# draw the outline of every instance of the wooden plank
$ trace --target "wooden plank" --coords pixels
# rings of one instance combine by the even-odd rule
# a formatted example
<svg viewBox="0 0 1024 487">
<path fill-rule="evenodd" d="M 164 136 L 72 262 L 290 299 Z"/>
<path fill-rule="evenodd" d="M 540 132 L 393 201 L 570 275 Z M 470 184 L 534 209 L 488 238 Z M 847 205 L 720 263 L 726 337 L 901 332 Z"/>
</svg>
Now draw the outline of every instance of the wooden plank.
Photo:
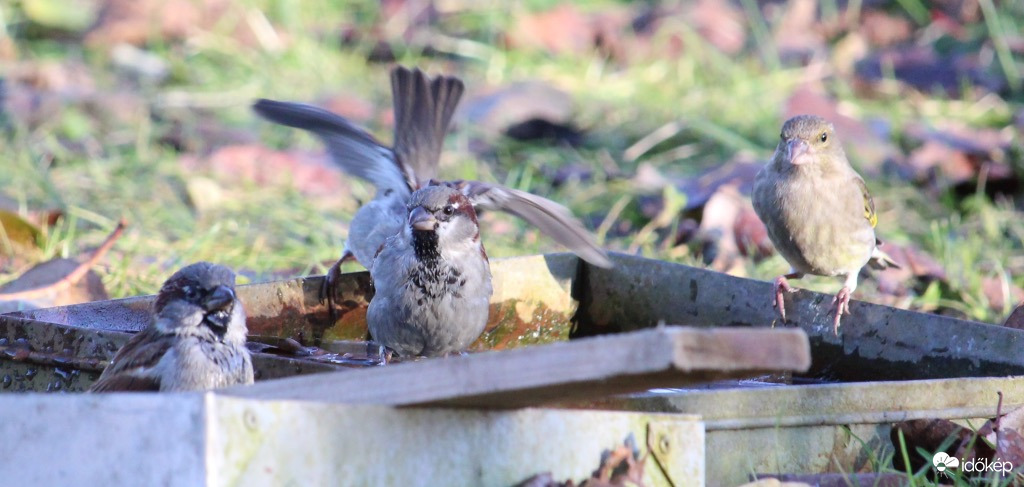
<svg viewBox="0 0 1024 487">
<path fill-rule="evenodd" d="M 528 407 L 568 400 L 581 400 L 664 387 L 679 387 L 695 383 L 774 371 L 806 371 L 810 365 L 810 349 L 806 334 L 799 330 L 742 329 L 730 328 L 709 330 L 683 327 L 658 327 L 652 329 L 512 350 L 491 352 L 397 364 L 371 369 L 283 379 L 223 390 L 225 394 L 256 398 L 306 400 L 327 402 L 384 404 L 406 406 L 428 406 L 502 408 Z"/>
</svg>

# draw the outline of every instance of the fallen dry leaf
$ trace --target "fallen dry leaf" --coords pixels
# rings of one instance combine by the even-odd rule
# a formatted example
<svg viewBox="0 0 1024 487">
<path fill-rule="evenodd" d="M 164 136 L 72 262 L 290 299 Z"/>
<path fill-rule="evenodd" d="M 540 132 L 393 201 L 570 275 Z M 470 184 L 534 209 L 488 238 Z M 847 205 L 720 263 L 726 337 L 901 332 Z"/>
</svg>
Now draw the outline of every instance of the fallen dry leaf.
<svg viewBox="0 0 1024 487">
<path fill-rule="evenodd" d="M 906 474 L 882 473 L 826 473 L 824 474 L 756 474 L 760 480 L 743 485 L 739 487 L 841 487 L 859 486 L 882 487 L 902 487 L 908 484 Z"/>
<path fill-rule="evenodd" d="M 525 13 L 519 16 L 507 34 L 506 43 L 513 49 L 541 49 L 556 54 L 580 54 L 588 52 L 594 47 L 597 30 L 589 15 L 581 11 L 574 3 L 562 3 L 548 10 L 534 13 Z"/>
<path fill-rule="evenodd" d="M 913 25 L 907 18 L 876 9 L 865 9 L 861 14 L 859 31 L 873 47 L 888 47 L 905 42 L 911 38 L 913 31 Z"/>
<path fill-rule="evenodd" d="M 929 283 L 935 281 L 947 281 L 947 273 L 939 262 L 914 244 L 899 245 L 884 241 L 879 248 L 890 256 L 900 267 L 872 271 L 872 275 L 878 283 L 878 290 L 882 295 L 897 297 L 903 297 L 908 296 L 917 283 Z"/>
<path fill-rule="evenodd" d="M 1006 87 L 1005 79 L 989 72 L 986 66 L 981 64 L 976 54 L 938 54 L 929 47 L 906 48 L 881 50 L 872 54 L 857 64 L 855 71 L 860 81 L 868 85 L 885 80 L 889 77 L 889 73 L 904 84 L 921 92 L 930 93 L 938 89 L 953 97 L 960 97 L 964 81 L 991 92 L 1002 92 Z"/>
<path fill-rule="evenodd" d="M 514 487 L 572 487 L 575 485 L 572 480 L 568 480 L 565 482 L 558 482 L 554 480 L 552 474 L 549 472 L 544 472 L 530 477 L 514 485 Z"/>
<path fill-rule="evenodd" d="M 818 2 L 814 0 L 791 0 L 786 2 L 781 19 L 777 22 L 774 34 L 775 43 L 781 57 L 802 59 L 824 49 L 826 39 L 819 25 L 817 17 Z"/>
<path fill-rule="evenodd" d="M 1011 281 L 1004 278 L 991 276 L 983 278 L 981 288 L 991 310 L 1001 313 L 1009 306 L 1024 301 L 1024 290 L 1017 286 Z"/>
<path fill-rule="evenodd" d="M 702 38 L 726 54 L 737 54 L 745 47 L 748 28 L 744 12 L 733 2 L 725 0 L 699 0 L 695 2 L 685 2 L 691 7 L 682 14 L 686 25 L 690 26 L 699 33 Z"/>
<path fill-rule="evenodd" d="M 741 194 L 750 194 L 756 175 L 764 164 L 762 161 L 756 161 L 741 156 L 722 165 L 714 167 L 705 173 L 693 178 L 688 178 L 677 184 L 679 191 L 687 196 L 685 210 L 693 210 L 704 206 L 715 193 L 725 186 L 733 186 Z"/>
<path fill-rule="evenodd" d="M 906 131 L 908 138 L 924 142 L 913 150 L 905 163 L 897 166 L 896 171 L 906 179 L 941 190 L 954 186 L 958 187 L 965 186 L 972 192 L 980 178 L 993 189 L 1016 185 L 1018 178 L 1009 162 L 1008 153 L 1015 139 L 1012 130 L 976 129 L 954 124 L 943 124 L 937 127 L 926 127 L 919 124 L 911 124 Z"/>
<path fill-rule="evenodd" d="M 714 270 L 740 276 L 745 275 L 745 267 L 735 233 L 736 223 L 741 213 L 751 205 L 748 199 L 744 198 L 734 185 L 724 185 L 707 202 L 704 207 L 697 238 L 702 244 L 704 260 Z"/>
<path fill-rule="evenodd" d="M 37 248 L 40 234 L 40 229 L 36 226 L 28 222 L 16 213 L 4 209 L 0 209 L 0 256 L 10 256 Z"/>
<path fill-rule="evenodd" d="M 381 115 L 378 111 L 375 104 L 365 98 L 349 93 L 339 93 L 327 97 L 320 102 L 316 104 L 353 122 L 359 125 L 364 125 L 372 121 L 380 119 Z"/>
<path fill-rule="evenodd" d="M 513 83 L 499 88 L 476 93 L 467 98 L 457 117 L 489 137 L 505 134 L 516 127 L 537 121 L 542 121 L 556 126 L 571 127 L 575 110 L 573 98 L 564 91 L 546 82 L 534 80 Z"/>
<path fill-rule="evenodd" d="M 767 233 L 767 229 L 751 206 L 743 206 L 737 216 L 733 229 L 734 237 L 741 254 L 752 258 L 756 261 L 772 255 L 775 249 Z"/>
<path fill-rule="evenodd" d="M 98 22 L 88 33 L 85 39 L 88 45 L 112 48 L 120 44 L 144 45 L 154 41 L 167 42 L 179 42 L 208 31 L 226 32 L 244 46 L 260 46 L 267 49 L 279 49 L 282 39 L 258 12 L 248 9 L 234 0 L 105 0 Z"/>
<path fill-rule="evenodd" d="M 950 456 L 958 459 L 991 458 L 995 452 L 985 441 L 977 441 L 977 434 L 969 429 L 956 424 L 948 420 L 935 418 L 904 421 L 894 424 L 890 432 L 890 440 L 896 451 L 900 451 L 904 446 L 908 452 L 913 452 L 909 456 L 911 470 L 917 471 L 926 466 L 931 466 L 931 458 L 924 458 L 917 454 L 918 449 L 931 453 L 943 451 Z M 903 462 L 902 455 L 894 455 L 893 466 L 897 471 L 906 471 L 907 467 Z M 903 433 L 905 445 L 900 445 L 899 432 Z M 943 445 L 947 445 L 944 450 L 940 449 Z M 967 448 L 973 445 L 973 449 Z"/>
<path fill-rule="evenodd" d="M 100 277 L 91 270 L 105 255 L 124 231 L 126 223 L 122 220 L 114 230 L 89 258 L 82 262 L 71 259 L 58 258 L 36 265 L 16 279 L 0 287 L 0 303 L 5 311 L 58 306 L 109 299 Z"/>
<path fill-rule="evenodd" d="M 339 169 L 331 163 L 327 155 L 318 155 L 297 151 L 279 151 L 255 144 L 222 147 L 206 157 L 183 155 L 180 160 L 183 166 L 190 171 L 210 171 L 224 186 L 236 186 L 242 183 L 252 183 L 269 186 L 290 184 L 302 193 L 312 196 L 332 196 L 349 194 L 349 188 L 343 181 L 344 177 Z"/>
<path fill-rule="evenodd" d="M 1019 304 L 1010 314 L 1002 325 L 1011 328 L 1020 329 L 1024 330 L 1024 304 Z"/>
</svg>

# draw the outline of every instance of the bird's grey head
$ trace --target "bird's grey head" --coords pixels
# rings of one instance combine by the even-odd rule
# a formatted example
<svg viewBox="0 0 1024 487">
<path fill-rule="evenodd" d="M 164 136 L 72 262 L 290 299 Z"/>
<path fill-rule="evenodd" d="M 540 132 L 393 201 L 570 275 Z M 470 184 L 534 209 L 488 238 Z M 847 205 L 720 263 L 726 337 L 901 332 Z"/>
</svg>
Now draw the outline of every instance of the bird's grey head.
<svg viewBox="0 0 1024 487">
<path fill-rule="evenodd" d="M 780 141 L 776 151 L 776 157 L 781 158 L 783 162 L 795 166 L 810 166 L 814 165 L 844 163 L 846 159 L 841 145 L 835 134 L 834 126 L 826 120 L 818 116 L 812 115 L 800 115 L 787 120 L 783 126 L 780 136 Z"/>
<path fill-rule="evenodd" d="M 196 327 L 206 327 L 221 339 L 241 316 L 242 332 L 244 334 L 244 314 L 234 292 L 235 274 L 226 267 L 206 262 L 199 262 L 180 269 L 165 282 L 158 294 L 154 307 L 158 327 L 169 328 Z"/>
<path fill-rule="evenodd" d="M 414 246 L 418 257 L 429 260 L 439 257 L 439 248 L 454 248 L 460 245 L 479 243 L 479 230 L 476 213 L 469 199 L 459 191 L 449 185 L 441 183 L 424 187 L 413 193 L 407 206 L 408 210 L 407 231 L 411 232 Z"/>
</svg>

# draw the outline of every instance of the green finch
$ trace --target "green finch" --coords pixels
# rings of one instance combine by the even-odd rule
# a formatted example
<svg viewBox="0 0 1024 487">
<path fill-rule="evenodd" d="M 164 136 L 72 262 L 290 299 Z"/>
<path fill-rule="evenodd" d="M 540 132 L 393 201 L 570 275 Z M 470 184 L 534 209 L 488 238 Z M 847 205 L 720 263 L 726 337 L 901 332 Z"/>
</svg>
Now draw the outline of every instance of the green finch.
<svg viewBox="0 0 1024 487">
<path fill-rule="evenodd" d="M 756 176 L 752 198 L 754 209 L 766 226 L 770 240 L 791 267 L 791 272 L 774 280 L 774 306 L 778 308 L 781 318 L 785 321 L 784 293 L 792 290 L 787 280 L 801 278 L 805 274 L 839 277 L 845 284 L 832 301 L 834 317 L 834 333 L 838 334 L 842 313 L 849 314 L 850 296 L 857 287 L 859 271 L 868 263 L 874 268 L 898 267 L 891 258 L 879 249 L 874 230 L 877 220 L 873 202 L 863 179 L 850 165 L 832 124 L 817 116 L 801 115 L 786 121 L 772 159 Z"/>
</svg>

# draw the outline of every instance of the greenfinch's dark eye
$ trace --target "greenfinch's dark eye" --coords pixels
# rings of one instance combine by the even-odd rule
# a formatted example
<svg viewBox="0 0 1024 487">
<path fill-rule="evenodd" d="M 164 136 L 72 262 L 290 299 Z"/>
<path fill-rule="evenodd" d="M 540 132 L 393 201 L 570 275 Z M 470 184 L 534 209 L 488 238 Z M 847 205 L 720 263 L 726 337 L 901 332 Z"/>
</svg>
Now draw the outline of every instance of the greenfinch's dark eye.
<svg viewBox="0 0 1024 487">
<path fill-rule="evenodd" d="M 455 210 L 453 206 L 452 205 L 448 205 L 443 208 L 443 212 L 445 215 L 449 215 L 449 216 L 453 214 Z"/>
<path fill-rule="evenodd" d="M 820 136 L 820 140 L 822 143 L 826 142 L 828 137 L 827 132 L 823 132 Z"/>
</svg>

